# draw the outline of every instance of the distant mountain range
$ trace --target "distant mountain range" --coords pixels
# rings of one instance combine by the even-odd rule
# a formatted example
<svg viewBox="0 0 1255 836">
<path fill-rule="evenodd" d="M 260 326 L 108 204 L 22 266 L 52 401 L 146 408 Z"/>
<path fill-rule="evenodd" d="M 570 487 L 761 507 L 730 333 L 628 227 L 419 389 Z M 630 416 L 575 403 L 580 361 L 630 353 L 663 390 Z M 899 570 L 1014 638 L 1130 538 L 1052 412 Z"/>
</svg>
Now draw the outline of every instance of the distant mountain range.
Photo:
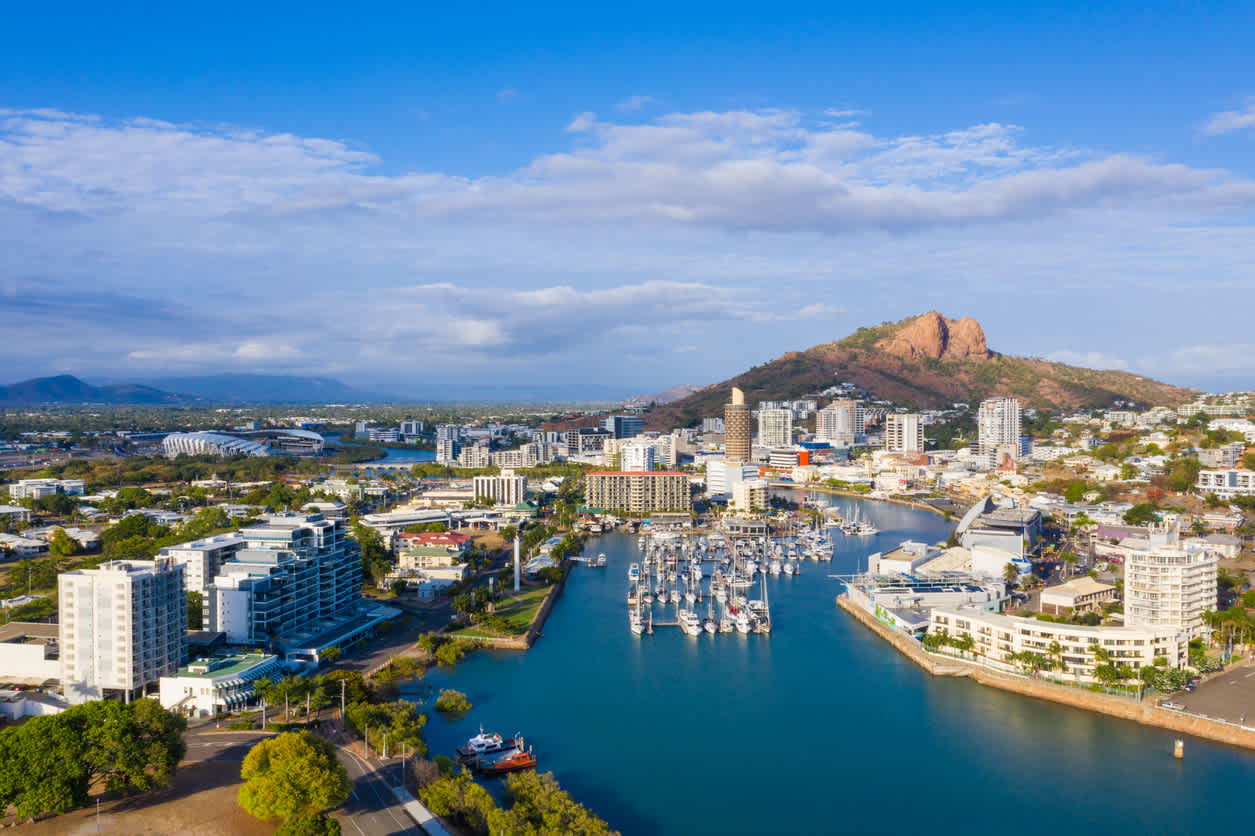
<svg viewBox="0 0 1255 836">
<path fill-rule="evenodd" d="M 622 401 L 624 389 L 597 384 L 522 384 L 460 383 L 399 386 L 395 392 L 383 393 L 351 386 L 332 378 L 299 376 L 225 373 L 206 376 L 167 377 L 94 385 L 69 375 L 33 379 L 0 387 L 0 406 L 50 404 L 168 405 L 207 403 L 320 403 L 487 402 L 563 402 Z"/>
<path fill-rule="evenodd" d="M 690 384 L 681 384 L 656 393 L 630 397 L 629 402 L 645 405 L 654 404 L 667 404 L 689 396 L 701 390 L 701 386 Z"/>
<path fill-rule="evenodd" d="M 1197 392 L 1126 372 L 1087 369 L 1039 359 L 1005 356 L 988 349 L 982 327 L 972 318 L 949 319 L 934 311 L 909 319 L 872 328 L 861 328 L 844 339 L 785 354 L 775 360 L 649 412 L 646 425 L 654 430 L 686 425 L 704 416 L 720 416 L 733 386 L 741 388 L 749 401 L 792 399 L 827 389 L 838 383 L 851 383 L 875 397 L 918 408 L 934 408 L 1001 395 L 1018 397 L 1024 407 L 1053 408 L 1101 407 L 1123 400 L 1143 405 L 1174 405 L 1191 399 Z"/>
<path fill-rule="evenodd" d="M 134 384 L 120 384 L 101 386 L 93 386 L 73 376 L 63 375 L 29 380 L 5 386 L 0 386 L 0 405 L 25 405 L 67 403 L 87 403 L 125 405 L 154 405 L 183 403 L 193 399 L 147 386 Z"/>
</svg>

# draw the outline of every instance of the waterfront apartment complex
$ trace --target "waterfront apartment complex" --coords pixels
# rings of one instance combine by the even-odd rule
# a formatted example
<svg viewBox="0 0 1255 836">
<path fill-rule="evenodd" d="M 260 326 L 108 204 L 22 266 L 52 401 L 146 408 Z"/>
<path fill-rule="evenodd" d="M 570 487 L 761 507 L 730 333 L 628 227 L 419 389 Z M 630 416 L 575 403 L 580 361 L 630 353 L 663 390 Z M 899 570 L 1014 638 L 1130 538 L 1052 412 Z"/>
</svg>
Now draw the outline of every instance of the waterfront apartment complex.
<svg viewBox="0 0 1255 836">
<path fill-rule="evenodd" d="M 665 471 L 641 472 L 613 471 L 588 473 L 585 477 L 585 501 L 588 506 L 605 510 L 634 513 L 647 513 L 657 511 L 689 511 L 692 506 L 687 473 Z"/>
<path fill-rule="evenodd" d="M 925 448 L 923 416 L 917 413 L 891 413 L 885 417 L 884 446 L 887 451 L 898 453 L 922 453 Z"/>
<path fill-rule="evenodd" d="M 747 462 L 751 460 L 752 450 L 751 415 L 749 408 L 745 403 L 744 394 L 740 388 L 732 387 L 731 402 L 724 406 L 724 444 L 725 460 L 732 462 Z"/>
<path fill-rule="evenodd" d="M 94 569 L 75 570 L 58 575 L 60 679 L 67 699 L 72 705 L 113 695 L 126 700 L 142 695 L 144 687 L 175 671 L 187 655 L 187 602 L 183 578 L 184 567 L 165 558 L 154 561 L 110 561 Z"/>
<path fill-rule="evenodd" d="M 238 532 L 231 532 L 181 544 L 162 548 L 160 556 L 184 566 L 184 582 L 186 591 L 204 595 L 223 564 L 246 545 L 244 538 Z"/>
<path fill-rule="evenodd" d="M 527 481 L 525 476 L 515 474 L 514 470 L 506 469 L 499 475 L 476 476 L 472 479 L 474 496 L 478 500 L 489 500 L 498 505 L 515 505 L 525 501 Z"/>
<path fill-rule="evenodd" d="M 343 520 L 326 520 L 318 514 L 272 514 L 265 517 L 262 525 L 240 530 L 246 546 L 221 565 L 217 576 L 207 592 L 206 611 L 209 630 L 227 632 L 228 643 L 260 645 L 271 638 L 277 640 L 318 620 L 336 619 L 349 615 L 360 599 L 361 570 L 359 546 L 346 536 Z"/>
<path fill-rule="evenodd" d="M 1181 543 L 1177 529 L 1160 528 L 1151 532 L 1146 548 L 1125 546 L 1124 610 L 1126 624 L 1185 631 L 1190 638 L 1206 637 L 1209 632 L 1201 617 L 1202 612 L 1217 609 L 1217 573 L 1220 556 L 1201 545 L 1187 547 Z"/>
<path fill-rule="evenodd" d="M 1095 647 L 1103 647 L 1114 665 L 1126 664 L 1135 670 L 1152 665 L 1157 657 L 1165 657 L 1171 667 L 1180 668 L 1188 661 L 1188 634 L 1175 628 L 1142 626 L 1104 627 L 1049 622 L 985 612 L 972 608 L 935 608 L 930 612 L 928 632 L 932 634 L 943 633 L 956 638 L 970 636 L 973 641 L 972 652 L 978 662 L 992 668 L 1019 672 L 1013 656 L 1030 652 L 1045 661 L 1062 662 L 1068 669 L 1059 675 L 1062 679 L 1090 683 L 1097 681 L 1094 672 L 1096 666 Z M 1056 642 L 1057 646 L 1054 658 L 1051 651 Z"/>
<path fill-rule="evenodd" d="M 758 411 L 759 445 L 770 449 L 789 447 L 792 443 L 792 429 L 793 413 L 791 409 L 773 408 L 763 408 Z"/>
</svg>

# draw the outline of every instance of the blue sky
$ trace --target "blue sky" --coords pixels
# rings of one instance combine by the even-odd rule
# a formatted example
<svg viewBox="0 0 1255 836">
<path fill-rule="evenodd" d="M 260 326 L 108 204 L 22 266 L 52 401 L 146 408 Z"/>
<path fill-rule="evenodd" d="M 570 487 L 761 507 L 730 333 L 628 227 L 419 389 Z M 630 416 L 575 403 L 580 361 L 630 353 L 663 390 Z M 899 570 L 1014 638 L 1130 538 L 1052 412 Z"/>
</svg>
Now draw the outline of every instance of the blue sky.
<svg viewBox="0 0 1255 836">
<path fill-rule="evenodd" d="M 934 308 L 980 319 L 995 350 L 1133 370 L 1203 387 L 1255 387 L 1255 344 L 1247 313 L 1255 307 L 1255 62 L 1249 57 L 1255 5 L 1107 4 L 1101 10 L 1061 10 L 1058 4 L 876 4 L 874 9 L 792 5 L 771 13 L 726 4 L 621 8 L 491 6 L 465 11 L 310 4 L 151 8 L 60 5 L 55 13 L 7 9 L 0 72 L 0 308 L 8 338 L 0 346 L 7 380 L 63 371 L 113 379 L 229 370 L 334 374 L 346 380 L 416 392 L 422 382 L 611 382 L 633 392 L 720 379 L 785 352 Z"/>
</svg>

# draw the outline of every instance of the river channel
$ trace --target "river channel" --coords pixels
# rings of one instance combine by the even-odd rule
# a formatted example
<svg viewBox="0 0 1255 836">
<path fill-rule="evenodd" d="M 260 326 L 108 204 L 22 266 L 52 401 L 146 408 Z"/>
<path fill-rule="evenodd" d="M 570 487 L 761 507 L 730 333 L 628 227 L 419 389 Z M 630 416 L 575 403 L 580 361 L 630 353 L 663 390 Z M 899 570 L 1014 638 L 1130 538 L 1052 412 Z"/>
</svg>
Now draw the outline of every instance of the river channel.
<svg viewBox="0 0 1255 836">
<path fill-rule="evenodd" d="M 566 789 L 625 834 L 925 833 L 1196 833 L 1240 826 L 1242 797 L 1255 779 L 1255 755 L 1234 748 L 1187 738 L 1184 761 L 1172 758 L 1172 733 L 990 689 L 965 680 L 932 678 L 833 605 L 840 586 L 828 573 L 852 573 L 867 554 L 911 538 L 933 542 L 946 538 L 950 526 L 939 516 L 889 504 L 832 497 L 847 515 L 857 509 L 882 530 L 873 538 L 833 535 L 837 548 L 831 564 L 804 562 L 801 575 L 768 578 L 774 630 L 770 636 L 727 634 L 687 637 L 675 628 L 636 638 L 626 627 L 627 566 L 640 558 L 636 537 L 612 534 L 589 541 L 588 551 L 608 555 L 607 569 L 576 567 L 535 648 L 525 653 L 480 650 L 451 674 L 432 670 L 427 682 L 466 691 L 475 708 L 454 723 L 434 714 L 426 732 L 433 754 L 449 753 L 480 726 L 508 734 L 521 730 L 537 751 L 540 771 L 553 771 Z"/>
</svg>

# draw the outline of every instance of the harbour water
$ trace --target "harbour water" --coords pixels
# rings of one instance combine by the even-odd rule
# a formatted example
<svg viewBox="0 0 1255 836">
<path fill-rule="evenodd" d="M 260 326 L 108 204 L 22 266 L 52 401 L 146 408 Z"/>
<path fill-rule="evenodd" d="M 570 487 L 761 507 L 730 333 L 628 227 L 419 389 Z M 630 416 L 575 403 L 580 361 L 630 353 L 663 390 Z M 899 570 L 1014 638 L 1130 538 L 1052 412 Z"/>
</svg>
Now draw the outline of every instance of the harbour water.
<svg viewBox="0 0 1255 836">
<path fill-rule="evenodd" d="M 629 633 L 624 605 L 628 564 L 640 558 L 636 537 L 612 534 L 590 541 L 586 550 L 609 556 L 607 569 L 576 567 L 536 646 L 529 653 L 477 651 L 453 674 L 432 670 L 427 683 L 466 691 L 475 707 L 465 718 L 450 722 L 434 714 L 426 730 L 433 753 L 449 753 L 479 728 L 526 735 L 547 772 L 624 834 L 953 833 L 1000 830 L 1023 834 L 1073 832 L 1194 833 L 1231 826 L 1255 772 L 1255 754 L 1187 738 L 1184 761 L 1174 760 L 1172 733 L 990 689 L 971 682 L 930 677 L 833 605 L 840 586 L 826 575 L 853 572 L 866 555 L 909 538 L 933 541 L 946 537 L 949 524 L 935 515 L 889 504 L 832 498 L 847 517 L 857 508 L 882 531 L 872 538 L 832 535 L 838 549 L 832 563 L 804 562 L 801 575 L 768 577 L 774 632 L 763 635 L 687 636 L 675 629 L 639 637 Z"/>
</svg>

